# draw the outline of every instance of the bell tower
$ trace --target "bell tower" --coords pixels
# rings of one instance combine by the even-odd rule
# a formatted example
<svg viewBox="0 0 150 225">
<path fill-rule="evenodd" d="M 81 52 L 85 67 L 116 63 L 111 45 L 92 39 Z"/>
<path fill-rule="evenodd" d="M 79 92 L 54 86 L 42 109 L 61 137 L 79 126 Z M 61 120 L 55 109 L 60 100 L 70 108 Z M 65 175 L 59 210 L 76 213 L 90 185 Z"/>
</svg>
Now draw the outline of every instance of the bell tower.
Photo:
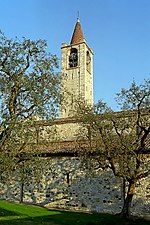
<svg viewBox="0 0 150 225">
<path fill-rule="evenodd" d="M 87 104 L 92 106 L 93 104 L 93 52 L 92 50 L 87 44 L 83 34 L 79 18 L 78 17 L 71 40 L 70 44 L 68 46 L 66 43 L 62 43 L 61 49 L 62 51 L 62 62 L 61 73 L 62 71 L 61 87 L 62 101 L 60 109 L 60 116 L 61 118 L 65 118 L 73 115 L 74 106 L 77 99 L 83 99 Z"/>
</svg>

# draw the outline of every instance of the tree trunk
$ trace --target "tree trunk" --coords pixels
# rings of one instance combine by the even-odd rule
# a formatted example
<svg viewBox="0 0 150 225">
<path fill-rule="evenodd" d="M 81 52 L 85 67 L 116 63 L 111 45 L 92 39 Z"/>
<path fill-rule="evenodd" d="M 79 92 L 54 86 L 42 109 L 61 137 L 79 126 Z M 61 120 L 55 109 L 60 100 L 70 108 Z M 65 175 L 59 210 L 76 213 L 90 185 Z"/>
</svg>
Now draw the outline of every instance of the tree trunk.
<svg viewBox="0 0 150 225">
<path fill-rule="evenodd" d="M 131 205 L 134 193 L 135 193 L 135 181 L 133 180 L 132 179 L 129 183 L 127 195 L 124 202 L 123 208 L 120 214 L 121 217 L 130 217 Z"/>
<path fill-rule="evenodd" d="M 21 181 L 20 192 L 20 203 L 23 203 L 23 199 L 24 189 L 24 181 Z"/>
</svg>

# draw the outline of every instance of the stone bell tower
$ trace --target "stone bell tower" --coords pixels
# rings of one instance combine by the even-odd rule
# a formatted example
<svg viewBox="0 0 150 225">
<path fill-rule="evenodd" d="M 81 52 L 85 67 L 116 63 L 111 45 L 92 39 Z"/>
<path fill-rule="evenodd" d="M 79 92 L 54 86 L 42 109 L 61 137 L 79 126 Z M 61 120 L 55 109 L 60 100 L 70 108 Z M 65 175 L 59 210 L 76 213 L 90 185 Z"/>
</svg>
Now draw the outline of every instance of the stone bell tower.
<svg viewBox="0 0 150 225">
<path fill-rule="evenodd" d="M 79 19 L 78 19 L 76 23 L 70 44 L 62 43 L 61 49 L 62 51 L 62 71 L 61 87 L 62 101 L 60 109 L 60 116 L 61 118 L 65 118 L 73 115 L 74 106 L 77 99 L 81 99 L 85 101 L 86 101 L 86 103 L 92 106 L 93 104 L 93 53 L 92 49 L 88 46 L 84 37 Z"/>
</svg>

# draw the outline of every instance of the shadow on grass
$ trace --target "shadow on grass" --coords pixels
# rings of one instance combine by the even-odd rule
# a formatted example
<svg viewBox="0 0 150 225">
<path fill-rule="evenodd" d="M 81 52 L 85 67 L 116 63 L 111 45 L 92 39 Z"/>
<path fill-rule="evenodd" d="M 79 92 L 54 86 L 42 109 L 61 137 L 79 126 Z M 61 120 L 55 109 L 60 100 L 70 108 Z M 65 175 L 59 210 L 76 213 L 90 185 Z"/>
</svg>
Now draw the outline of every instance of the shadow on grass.
<svg viewBox="0 0 150 225">
<path fill-rule="evenodd" d="M 2 208 L 1 206 L 0 208 L 0 217 L 4 217 L 15 216 L 24 215 L 22 213 L 18 213 L 7 209 Z M 1 223 L 0 222 L 0 224 L 1 224 Z"/>
<path fill-rule="evenodd" d="M 34 213 L 30 215 L 30 213 L 27 214 L 16 212 L 0 207 L 0 225 L 113 225 L 150 225 L 150 221 L 140 220 L 134 220 L 136 221 L 130 220 L 124 220 L 117 216 L 106 214 L 98 214 L 78 213 L 74 212 L 56 211 L 49 210 L 45 209 L 41 209 L 43 214 L 43 215 L 42 216 L 39 210 L 39 216 L 38 213 L 39 208 L 37 208 L 37 210 L 35 214 Z M 44 215 L 45 212 L 46 215 Z M 35 209 L 36 211 L 36 206 Z"/>
</svg>

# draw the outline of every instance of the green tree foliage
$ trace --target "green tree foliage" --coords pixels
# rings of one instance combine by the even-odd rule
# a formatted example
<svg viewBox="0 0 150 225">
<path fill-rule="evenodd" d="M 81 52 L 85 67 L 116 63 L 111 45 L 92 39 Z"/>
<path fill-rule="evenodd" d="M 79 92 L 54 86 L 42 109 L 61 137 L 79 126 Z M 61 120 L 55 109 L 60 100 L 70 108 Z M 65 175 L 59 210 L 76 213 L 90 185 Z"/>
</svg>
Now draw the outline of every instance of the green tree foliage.
<svg viewBox="0 0 150 225">
<path fill-rule="evenodd" d="M 59 74 L 55 71 L 58 67 L 58 61 L 56 56 L 47 52 L 47 43 L 43 40 L 32 41 L 28 39 L 24 38 L 20 41 L 18 38 L 12 39 L 8 39 L 1 31 L 0 36 L 0 172 L 7 170 L 11 171 L 15 164 L 20 161 L 20 156 L 23 150 L 30 140 L 34 142 L 35 137 L 34 120 L 38 117 L 41 119 L 51 119 L 57 115 L 60 98 L 60 79 Z"/>
<path fill-rule="evenodd" d="M 124 191 L 126 190 L 123 209 L 122 210 L 121 215 L 126 217 L 130 216 L 131 203 L 136 190 L 136 185 L 139 180 L 150 175 L 150 165 L 147 156 L 150 152 L 149 148 L 150 138 L 150 80 L 146 80 L 144 84 L 139 86 L 133 81 L 129 89 L 122 89 L 116 98 L 120 106 L 122 111 L 118 112 L 113 112 L 104 102 L 100 101 L 96 104 L 94 110 L 84 105 L 79 104 L 78 111 L 83 120 L 83 127 L 87 129 L 86 137 L 80 134 L 80 139 L 86 138 L 87 143 L 84 149 L 82 145 L 83 152 L 81 151 L 83 156 L 86 157 L 91 155 L 90 166 L 94 155 L 95 155 L 94 160 L 99 161 L 94 165 L 105 168 L 109 168 L 113 171 L 114 175 L 121 178 L 127 186 Z"/>
</svg>

